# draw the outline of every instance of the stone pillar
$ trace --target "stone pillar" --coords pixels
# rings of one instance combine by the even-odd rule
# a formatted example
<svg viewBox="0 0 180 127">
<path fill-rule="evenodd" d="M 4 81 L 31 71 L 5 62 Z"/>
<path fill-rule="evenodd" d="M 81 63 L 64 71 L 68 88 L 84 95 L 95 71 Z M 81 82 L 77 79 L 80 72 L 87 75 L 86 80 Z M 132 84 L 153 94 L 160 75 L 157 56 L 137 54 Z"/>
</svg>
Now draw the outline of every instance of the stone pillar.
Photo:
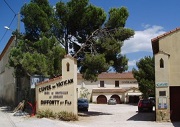
<svg viewBox="0 0 180 127">
<path fill-rule="evenodd" d="M 170 102 L 169 97 L 170 99 L 169 90 L 169 58 L 170 57 L 169 55 L 165 53 L 160 51 L 160 52 L 155 55 L 155 85 L 156 103 L 156 121 L 170 121 Z"/>
</svg>

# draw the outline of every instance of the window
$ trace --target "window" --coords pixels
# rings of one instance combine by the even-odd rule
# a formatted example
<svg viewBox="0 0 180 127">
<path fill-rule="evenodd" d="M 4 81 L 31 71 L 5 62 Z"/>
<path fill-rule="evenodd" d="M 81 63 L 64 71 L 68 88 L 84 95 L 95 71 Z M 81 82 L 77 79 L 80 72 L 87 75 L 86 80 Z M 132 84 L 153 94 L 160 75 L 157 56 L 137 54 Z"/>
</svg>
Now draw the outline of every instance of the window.
<svg viewBox="0 0 180 127">
<path fill-rule="evenodd" d="M 119 87 L 119 81 L 115 81 L 115 87 Z"/>
<path fill-rule="evenodd" d="M 100 87 L 104 87 L 104 81 L 100 81 Z"/>
<path fill-rule="evenodd" d="M 160 68 L 164 68 L 164 61 L 161 57 L 160 62 Z"/>
<path fill-rule="evenodd" d="M 159 91 L 159 96 L 166 96 L 166 91 Z"/>
<path fill-rule="evenodd" d="M 68 63 L 66 65 L 67 67 L 67 71 L 69 71 L 70 64 Z"/>
</svg>

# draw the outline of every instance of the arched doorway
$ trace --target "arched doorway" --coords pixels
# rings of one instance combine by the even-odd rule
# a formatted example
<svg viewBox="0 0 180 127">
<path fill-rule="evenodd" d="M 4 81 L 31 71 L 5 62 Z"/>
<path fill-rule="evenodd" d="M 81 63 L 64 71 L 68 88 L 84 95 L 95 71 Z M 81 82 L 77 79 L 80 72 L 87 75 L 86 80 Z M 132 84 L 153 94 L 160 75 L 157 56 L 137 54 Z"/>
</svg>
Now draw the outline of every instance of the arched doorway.
<svg viewBox="0 0 180 127">
<path fill-rule="evenodd" d="M 170 119 L 173 121 L 180 121 L 180 116 L 179 118 L 180 114 L 180 107 L 179 109 L 180 105 L 180 101 L 179 98 L 180 94 L 179 90 L 180 92 L 180 87 L 178 86 L 171 86 L 170 89 L 170 109 L 171 113 L 170 116 L 171 114 Z"/>
<path fill-rule="evenodd" d="M 111 98 L 115 98 L 118 105 L 119 104 L 121 103 L 120 97 L 117 95 L 112 95 Z"/>
<path fill-rule="evenodd" d="M 138 103 L 139 100 L 139 96 L 129 96 L 129 103 Z"/>
<path fill-rule="evenodd" d="M 97 104 L 107 104 L 107 99 L 105 95 L 99 95 L 97 98 Z"/>
</svg>

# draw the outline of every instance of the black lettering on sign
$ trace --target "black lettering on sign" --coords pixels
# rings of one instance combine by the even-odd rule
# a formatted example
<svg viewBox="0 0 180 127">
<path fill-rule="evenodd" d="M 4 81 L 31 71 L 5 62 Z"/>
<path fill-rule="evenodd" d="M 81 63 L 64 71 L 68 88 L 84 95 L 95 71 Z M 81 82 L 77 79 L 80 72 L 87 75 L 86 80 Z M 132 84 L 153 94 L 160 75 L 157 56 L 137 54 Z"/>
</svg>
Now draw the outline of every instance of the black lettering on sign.
<svg viewBox="0 0 180 127">
<path fill-rule="evenodd" d="M 60 82 L 56 83 L 56 86 L 59 87 L 63 86 L 63 82 Z"/>
<path fill-rule="evenodd" d="M 59 100 L 41 100 L 41 105 L 59 105 Z"/>
<path fill-rule="evenodd" d="M 49 95 L 49 92 L 44 92 L 44 95 Z"/>
<path fill-rule="evenodd" d="M 51 85 L 47 85 L 49 86 L 40 87 L 39 90 L 39 92 L 43 92 L 46 91 L 51 90 Z"/>
<path fill-rule="evenodd" d="M 58 87 L 61 87 L 65 85 L 73 83 L 73 79 L 70 79 L 56 83 L 57 88 Z"/>
<path fill-rule="evenodd" d="M 65 100 L 65 105 L 71 105 L 71 101 Z"/>
<path fill-rule="evenodd" d="M 63 98 L 63 95 L 55 95 L 54 94 L 53 99 L 58 99 Z"/>
<path fill-rule="evenodd" d="M 54 85 L 51 86 L 51 85 L 44 86 L 39 88 L 39 92 L 43 92 L 48 91 L 52 89 L 55 89 L 57 87 L 61 87 L 65 85 L 73 83 L 73 79 L 69 79 L 64 81 L 58 82 Z"/>
<path fill-rule="evenodd" d="M 67 85 L 67 80 L 65 80 L 64 83 L 64 85 Z"/>
<path fill-rule="evenodd" d="M 63 105 L 64 103 L 64 101 L 62 101 L 61 100 L 60 105 Z"/>
<path fill-rule="evenodd" d="M 53 89 L 57 87 L 55 86 L 54 84 L 52 87 Z"/>
<path fill-rule="evenodd" d="M 61 94 L 59 95 L 67 95 L 68 93 L 68 91 L 56 91 L 55 94 L 57 95 Z"/>
<path fill-rule="evenodd" d="M 68 82 L 68 84 L 73 83 L 73 79 L 69 79 Z"/>
</svg>

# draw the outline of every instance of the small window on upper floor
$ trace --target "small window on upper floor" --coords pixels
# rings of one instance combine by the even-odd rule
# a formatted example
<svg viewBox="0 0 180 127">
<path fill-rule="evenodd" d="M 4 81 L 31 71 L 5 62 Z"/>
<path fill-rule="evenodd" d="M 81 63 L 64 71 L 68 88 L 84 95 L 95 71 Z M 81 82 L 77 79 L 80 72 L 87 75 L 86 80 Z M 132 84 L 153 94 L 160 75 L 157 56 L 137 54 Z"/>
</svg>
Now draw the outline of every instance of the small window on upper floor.
<svg viewBox="0 0 180 127">
<path fill-rule="evenodd" d="M 67 70 L 68 71 L 70 71 L 70 64 L 68 63 L 66 64 Z"/>
<path fill-rule="evenodd" d="M 104 87 L 104 81 L 100 81 L 100 87 Z"/>
<path fill-rule="evenodd" d="M 161 57 L 160 62 L 160 68 L 164 68 L 164 61 Z"/>
<path fill-rule="evenodd" d="M 119 87 L 119 81 L 115 81 L 115 87 Z"/>
</svg>

